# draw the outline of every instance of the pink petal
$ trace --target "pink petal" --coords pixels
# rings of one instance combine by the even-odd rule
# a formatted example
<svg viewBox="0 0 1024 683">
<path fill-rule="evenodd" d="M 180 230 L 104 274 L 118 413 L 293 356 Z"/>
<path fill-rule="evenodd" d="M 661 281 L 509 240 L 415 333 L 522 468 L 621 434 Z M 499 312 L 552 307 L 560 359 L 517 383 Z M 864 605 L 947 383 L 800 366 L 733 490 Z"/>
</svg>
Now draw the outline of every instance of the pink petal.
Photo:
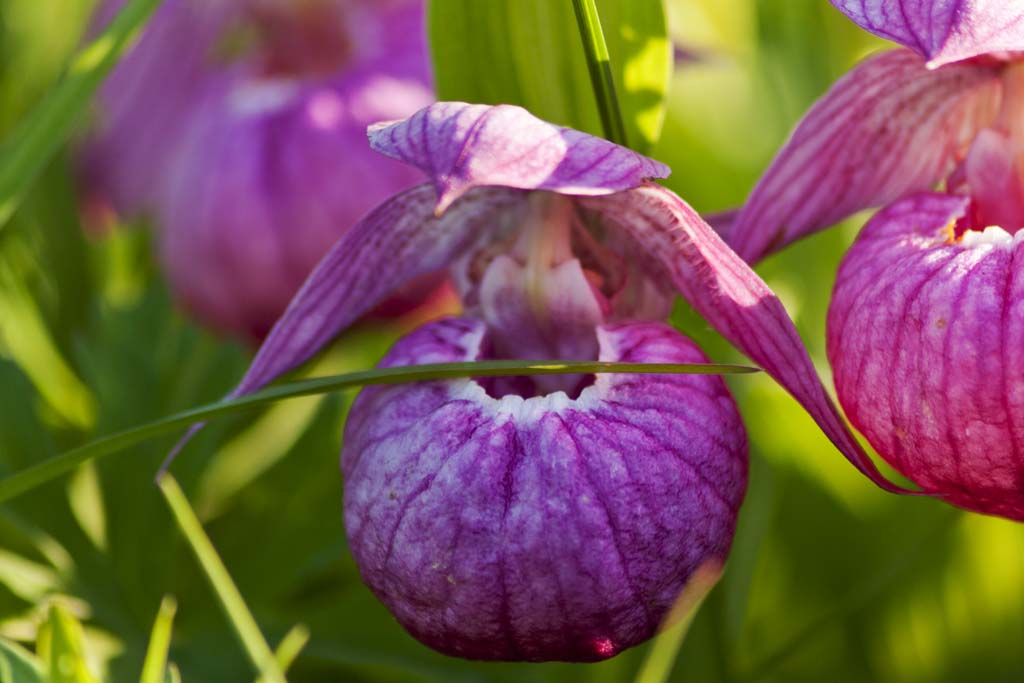
<svg viewBox="0 0 1024 683">
<path fill-rule="evenodd" d="M 382 204 L 365 217 L 340 239 L 313 271 L 261 347 L 243 379 L 232 395 L 237 396 L 254 391 L 278 376 L 306 361 L 335 336 L 401 285 L 413 278 L 444 268 L 456 256 L 481 238 L 498 213 L 514 212 L 522 205 L 523 193 L 506 190 L 480 191 L 466 198 L 442 217 L 432 215 L 436 194 L 430 185 L 424 184 L 397 195 Z"/>
<path fill-rule="evenodd" d="M 477 190 L 440 218 L 432 214 L 437 194 L 429 184 L 423 184 L 392 197 L 372 211 L 342 236 L 315 268 L 268 335 L 240 383 L 229 396 L 236 397 L 254 392 L 282 374 L 297 367 L 310 358 L 340 332 L 406 282 L 445 267 L 459 254 L 487 236 L 487 231 L 498 219 L 496 215 L 513 216 L 525 205 L 523 192 L 503 189 Z M 165 468 L 202 424 L 193 427 L 168 456 Z"/>
<path fill-rule="evenodd" d="M 601 138 L 542 121 L 520 107 L 508 105 L 475 105 L 459 102 L 441 102 L 426 107 L 407 119 L 377 124 L 369 129 L 370 144 L 375 150 L 418 167 L 432 177 L 439 195 L 437 211 L 441 212 L 473 186 L 502 186 L 523 189 L 540 189 L 573 195 L 603 195 L 637 186 L 646 179 L 667 177 L 671 173 L 665 165 Z"/>
<path fill-rule="evenodd" d="M 653 184 L 603 198 L 581 199 L 579 204 L 591 210 L 601 219 L 615 223 L 649 253 L 658 256 L 665 272 L 682 294 L 716 330 L 759 365 L 793 395 L 817 422 L 822 430 L 854 466 L 880 487 L 888 491 L 906 493 L 904 489 L 887 481 L 852 435 L 819 378 L 794 325 L 777 297 L 759 277 L 685 202 L 668 190 Z"/>
<path fill-rule="evenodd" d="M 1024 282 L 1020 265 L 1024 256 L 1024 233 L 1011 234 L 999 228 L 965 232 L 960 239 L 952 239 L 952 226 L 967 210 L 967 197 L 922 193 L 896 203 L 879 212 L 863 229 L 840 266 L 828 319 L 828 350 L 839 398 L 851 421 L 884 458 L 925 491 L 963 508 L 1024 520 L 1024 462 L 1021 457 L 1024 433 L 1024 368 L 1016 357 L 1024 338 Z"/>
<path fill-rule="evenodd" d="M 803 236 L 833 224 L 859 210 L 885 204 L 909 192 L 928 189 L 947 175 L 978 131 L 994 121 L 1000 97 L 999 67 L 976 65 L 954 65 L 928 72 L 922 59 L 909 51 L 897 50 L 876 55 L 855 67 L 810 109 L 759 182 L 728 235 L 730 246 L 751 263 Z"/>
<path fill-rule="evenodd" d="M 1018 150 L 1009 136 L 995 130 L 988 129 L 981 132 L 972 145 L 966 161 L 966 177 L 973 202 L 973 213 L 979 229 L 994 224 L 1011 231 L 1024 226 L 1024 188 L 1018 163 Z"/>
<path fill-rule="evenodd" d="M 837 8 L 866 30 L 910 48 L 928 60 L 928 67 L 935 68 L 948 63 L 996 52 L 1024 50 L 1024 5 L 1012 0 L 830 0 Z"/>
</svg>

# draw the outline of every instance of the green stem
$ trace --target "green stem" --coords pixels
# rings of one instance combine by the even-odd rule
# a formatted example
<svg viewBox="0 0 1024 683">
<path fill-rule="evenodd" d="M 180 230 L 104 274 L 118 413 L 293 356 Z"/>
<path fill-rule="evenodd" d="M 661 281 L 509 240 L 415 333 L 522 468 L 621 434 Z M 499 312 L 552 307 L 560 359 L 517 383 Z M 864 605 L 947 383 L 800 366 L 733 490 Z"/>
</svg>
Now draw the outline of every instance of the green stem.
<svg viewBox="0 0 1024 683">
<path fill-rule="evenodd" d="M 649 374 L 741 374 L 757 372 L 757 368 L 725 364 L 670 364 L 552 361 L 489 361 L 439 364 L 383 368 L 311 379 L 280 385 L 244 396 L 191 409 L 93 441 L 0 479 L 0 502 L 5 501 L 68 472 L 83 462 L 122 450 L 147 440 L 209 419 L 247 411 L 278 400 L 325 393 L 373 384 L 389 384 L 464 377 L 612 373 Z"/>
<path fill-rule="evenodd" d="M 251 662 L 263 681 L 270 683 L 286 683 L 284 675 L 273 652 L 262 635 L 256 622 L 210 540 L 177 483 L 171 475 L 165 474 L 158 479 L 158 484 L 178 525 L 198 560 L 225 613 L 235 630 Z"/>
<path fill-rule="evenodd" d="M 105 77 L 131 43 L 161 0 L 129 0 L 105 30 L 74 57 L 65 76 L 30 113 L 10 140 L 5 142 L 0 160 L 0 229 L 11 217 L 35 179 L 69 136 L 75 121 Z"/>
<path fill-rule="evenodd" d="M 592 84 L 606 138 L 622 146 L 629 146 L 621 111 L 616 94 L 607 45 L 605 41 L 595 0 L 572 0 L 588 64 Z"/>
</svg>

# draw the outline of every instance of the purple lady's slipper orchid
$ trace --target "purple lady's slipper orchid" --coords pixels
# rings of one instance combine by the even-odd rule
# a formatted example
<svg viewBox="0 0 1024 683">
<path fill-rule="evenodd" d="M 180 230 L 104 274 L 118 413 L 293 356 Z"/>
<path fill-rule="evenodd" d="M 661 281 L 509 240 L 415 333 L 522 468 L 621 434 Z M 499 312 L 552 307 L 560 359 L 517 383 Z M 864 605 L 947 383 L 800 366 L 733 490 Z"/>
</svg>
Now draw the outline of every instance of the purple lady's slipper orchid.
<svg viewBox="0 0 1024 683">
<path fill-rule="evenodd" d="M 407 115 L 432 101 L 420 0 L 359 1 L 325 0 L 170 0 L 142 39 L 138 49 L 119 66 L 102 95 L 110 113 L 86 148 L 86 175 L 93 194 L 106 194 L 121 211 L 152 210 L 159 224 L 162 260 L 177 298 L 202 321 L 243 338 L 262 339 L 311 269 L 344 230 L 382 199 L 423 179 L 419 172 L 373 153 L 365 143 L 365 127 L 372 122 Z M 190 34 L 196 24 L 204 30 Z"/>
<path fill-rule="evenodd" d="M 1024 520 L 1024 382 L 1008 354 L 1024 330 L 1024 298 L 1015 278 L 1020 231 L 1024 226 L 1024 8 L 1019 3 L 974 1 L 930 2 L 923 0 L 832 0 L 835 5 L 869 30 L 904 43 L 907 47 L 871 57 L 853 69 L 809 110 L 736 217 L 721 224 L 730 246 L 751 262 L 857 211 L 902 199 L 877 215 L 861 233 L 839 271 L 829 316 L 828 347 L 839 398 L 851 420 L 886 460 L 929 493 L 968 509 Z"/>
<path fill-rule="evenodd" d="M 413 635 L 441 651 L 479 658 L 592 660 L 607 657 L 652 635 L 698 564 L 721 562 L 728 550 L 746 477 L 745 436 L 731 399 L 719 378 L 617 376 L 445 381 L 365 390 L 350 413 L 343 456 L 348 538 L 365 580 Z M 676 195 L 649 180 L 667 175 L 666 166 L 604 140 L 541 121 L 519 107 L 437 103 L 407 119 L 370 128 L 372 148 L 427 171 L 432 181 L 389 198 L 343 235 L 310 276 L 267 338 L 233 396 L 248 394 L 310 358 L 334 336 L 408 279 L 448 266 L 463 300 L 467 318 L 431 324 L 401 341 L 384 362 L 389 365 L 495 358 L 702 360 L 694 344 L 662 323 L 672 296 L 680 292 L 718 330 L 785 386 L 818 420 L 826 434 L 861 471 L 887 490 L 901 490 L 885 481 L 840 419 L 778 298 L 693 210 Z"/>
<path fill-rule="evenodd" d="M 725 563 L 746 484 L 747 448 L 744 428 L 731 395 L 720 377 L 697 375 L 649 376 L 603 375 L 572 399 L 562 391 L 526 398 L 513 392 L 497 398 L 471 379 L 369 388 L 356 399 L 346 429 L 342 465 L 345 478 L 345 518 L 350 547 L 365 580 L 401 623 L 419 640 L 447 654 L 479 659 L 587 661 L 605 659 L 652 636 L 696 569 L 708 562 Z M 401 340 L 384 361 L 384 366 L 478 360 L 500 335 L 483 321 L 466 318 L 432 323 Z M 635 322 L 595 326 L 600 360 L 646 362 L 706 362 L 706 356 L 689 340 L 663 323 Z"/>
</svg>

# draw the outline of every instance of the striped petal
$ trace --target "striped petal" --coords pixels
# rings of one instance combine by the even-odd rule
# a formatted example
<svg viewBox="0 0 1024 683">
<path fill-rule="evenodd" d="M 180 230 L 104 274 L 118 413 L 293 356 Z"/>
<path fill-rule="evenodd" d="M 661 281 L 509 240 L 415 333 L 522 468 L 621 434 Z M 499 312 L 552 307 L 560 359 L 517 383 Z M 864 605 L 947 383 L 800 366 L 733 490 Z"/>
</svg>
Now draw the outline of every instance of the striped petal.
<svg viewBox="0 0 1024 683">
<path fill-rule="evenodd" d="M 478 190 L 440 218 L 432 213 L 437 194 L 430 185 L 424 184 L 397 195 L 382 204 L 359 222 L 337 242 L 310 275 L 264 342 L 233 396 L 250 393 L 309 359 L 337 334 L 409 280 L 445 268 L 457 255 L 487 236 L 489 226 L 499 221 L 494 215 L 501 212 L 503 221 L 526 206 L 523 193 L 512 190 Z"/>
<path fill-rule="evenodd" d="M 927 492 L 964 508 L 1024 520 L 1024 368 L 1016 357 L 1024 341 L 1024 232 L 1010 233 L 998 227 L 968 231 L 954 240 L 952 227 L 967 209 L 967 198 L 937 194 L 918 195 L 889 206 L 868 223 L 847 254 L 838 274 L 828 318 L 828 355 L 833 368 L 838 396 L 850 419 L 883 458 Z"/>
<path fill-rule="evenodd" d="M 1009 0 L 830 0 L 837 8 L 866 30 L 910 48 L 926 59 L 930 68 L 977 56 L 999 52 L 1024 50 L 1024 4 Z"/>
<path fill-rule="evenodd" d="M 403 626 L 424 643 L 447 654 L 477 659 L 594 661 L 607 658 L 652 636 L 698 567 L 719 567 L 727 558 L 747 480 L 747 441 L 735 403 L 721 377 L 692 375 L 600 375 L 574 399 L 560 392 L 525 399 L 515 394 L 494 398 L 473 378 L 366 388 L 355 400 L 346 427 L 342 456 L 346 533 L 362 577 Z M 383 362 L 384 366 L 479 360 L 486 345 L 487 325 L 476 319 L 450 319 L 427 325 L 401 340 Z M 700 362 L 706 358 L 693 342 L 663 323 L 630 323 L 597 326 L 601 361 Z"/>
<path fill-rule="evenodd" d="M 630 236 L 644 252 L 658 257 L 663 273 L 716 330 L 759 365 L 795 397 L 816 421 L 822 430 L 853 465 L 880 487 L 891 492 L 908 492 L 885 479 L 849 430 L 818 376 L 795 327 L 778 298 L 760 278 L 687 204 L 673 193 L 657 185 L 648 184 L 643 187 L 606 197 L 579 200 L 582 206 L 591 211 L 593 219 L 611 223 Z"/>
<path fill-rule="evenodd" d="M 1000 99 L 1000 67 L 969 64 L 955 65 L 929 72 L 921 58 L 909 51 L 897 50 L 871 57 L 853 69 L 810 109 L 755 188 L 728 234 L 729 244 L 751 264 L 803 236 L 829 226 L 859 210 L 888 203 L 910 192 L 930 189 L 953 169 L 978 131 L 995 120 Z"/>
<path fill-rule="evenodd" d="M 438 193 L 437 211 L 442 212 L 469 189 L 478 186 L 500 186 L 524 189 L 540 189 L 572 195 L 603 195 L 637 186 L 646 179 L 667 177 L 671 171 L 665 165 L 601 138 L 543 121 L 520 107 L 508 105 L 475 105 L 458 102 L 441 102 L 426 107 L 407 119 L 378 124 L 369 128 L 370 145 L 377 151 L 420 168 L 433 179 Z"/>
<path fill-rule="evenodd" d="M 462 252 L 488 237 L 489 228 L 521 211 L 525 205 L 523 192 L 505 189 L 477 190 L 440 218 L 432 213 L 437 196 L 432 186 L 424 184 L 396 195 L 379 206 L 343 235 L 312 272 L 264 341 L 242 380 L 228 397 L 237 397 L 254 392 L 282 374 L 297 367 L 312 357 L 339 333 L 405 283 L 445 267 Z M 203 424 L 195 424 L 176 445 L 162 465 L 165 469 Z"/>
</svg>

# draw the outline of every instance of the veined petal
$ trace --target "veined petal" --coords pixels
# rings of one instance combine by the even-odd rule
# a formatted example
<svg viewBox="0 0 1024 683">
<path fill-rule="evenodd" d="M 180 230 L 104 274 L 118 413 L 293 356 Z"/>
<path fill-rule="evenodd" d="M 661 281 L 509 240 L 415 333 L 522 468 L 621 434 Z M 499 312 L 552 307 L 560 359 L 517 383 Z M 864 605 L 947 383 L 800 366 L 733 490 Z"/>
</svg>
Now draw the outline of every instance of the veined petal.
<svg viewBox="0 0 1024 683">
<path fill-rule="evenodd" d="M 445 268 L 459 253 L 485 238 L 489 228 L 503 220 L 514 220 L 526 203 L 522 192 L 506 189 L 480 189 L 440 218 L 432 213 L 437 194 L 429 184 L 423 184 L 396 195 L 373 210 L 340 238 L 312 272 L 264 341 L 242 380 L 229 396 L 236 397 L 254 392 L 282 374 L 297 367 L 310 358 L 338 334 L 400 286 L 415 278 Z M 163 463 L 165 468 L 203 424 L 195 424 L 176 445 Z"/>
<path fill-rule="evenodd" d="M 429 106 L 403 120 L 377 124 L 369 128 L 370 145 L 377 151 L 420 168 L 432 178 L 438 193 L 437 212 L 442 212 L 473 186 L 492 186 L 546 190 L 572 195 L 603 195 L 637 186 L 646 179 L 667 177 L 671 171 L 665 165 L 601 138 L 543 121 L 519 106 L 470 104 L 459 102 L 440 102 Z"/>
<path fill-rule="evenodd" d="M 271 331 L 233 395 L 239 396 L 256 390 L 281 374 L 296 367 L 310 358 L 331 339 L 401 285 L 416 277 L 444 268 L 460 253 L 486 236 L 488 227 L 502 220 L 513 220 L 525 205 L 523 192 L 504 189 L 479 190 L 441 217 L 434 216 L 435 190 L 428 184 L 423 184 L 392 197 L 367 215 L 339 240 L 312 272 Z"/>
<path fill-rule="evenodd" d="M 996 117 L 1001 91 L 998 65 L 957 64 L 935 71 L 927 70 L 922 59 L 909 51 L 894 50 L 866 59 L 840 80 L 810 109 L 760 180 L 728 234 L 729 244 L 751 264 L 805 235 L 831 225 L 857 211 L 884 204 L 910 192 L 930 189 L 950 172 L 978 131 L 990 124 Z"/>
<path fill-rule="evenodd" d="M 607 197 L 579 199 L 581 206 L 592 211 L 598 219 L 614 224 L 631 236 L 647 253 L 658 257 L 662 268 L 681 293 L 721 334 L 774 378 L 810 413 L 822 430 L 853 465 L 880 487 L 891 492 L 909 492 L 885 479 L 848 429 L 817 374 L 795 327 L 778 298 L 753 270 L 680 198 L 665 188 L 650 183 L 642 187 Z"/>
<path fill-rule="evenodd" d="M 366 583 L 410 633 L 424 643 L 448 654 L 478 659 L 594 661 L 607 658 L 652 636 L 698 567 L 722 565 L 728 553 L 747 480 L 747 441 L 736 406 L 721 377 L 692 375 L 601 375 L 574 400 L 560 392 L 525 399 L 515 394 L 495 399 L 473 378 L 366 388 L 355 401 L 346 425 L 343 452 L 345 526 L 350 548 Z M 399 341 L 383 362 L 384 366 L 479 360 L 488 328 L 478 319 L 449 319 L 427 325 Z M 698 362 L 706 358 L 693 342 L 663 323 L 627 323 L 597 327 L 601 361 Z"/>
<path fill-rule="evenodd" d="M 847 254 L 838 272 L 828 318 L 828 349 L 838 396 L 850 419 L 884 459 L 926 491 L 960 507 L 1024 521 L 1024 367 L 1015 358 L 1024 340 L 1024 232 L 1010 233 L 998 227 L 967 231 L 953 239 L 952 226 L 966 213 L 968 198 L 933 193 L 916 195 L 886 207 L 867 224 Z"/>
<path fill-rule="evenodd" d="M 934 68 L 953 62 L 995 52 L 1024 50 L 1024 5 L 1008 0 L 831 0 L 833 5 L 863 28 L 882 37 L 899 43 L 917 52 L 928 60 L 928 67 Z"/>
</svg>

